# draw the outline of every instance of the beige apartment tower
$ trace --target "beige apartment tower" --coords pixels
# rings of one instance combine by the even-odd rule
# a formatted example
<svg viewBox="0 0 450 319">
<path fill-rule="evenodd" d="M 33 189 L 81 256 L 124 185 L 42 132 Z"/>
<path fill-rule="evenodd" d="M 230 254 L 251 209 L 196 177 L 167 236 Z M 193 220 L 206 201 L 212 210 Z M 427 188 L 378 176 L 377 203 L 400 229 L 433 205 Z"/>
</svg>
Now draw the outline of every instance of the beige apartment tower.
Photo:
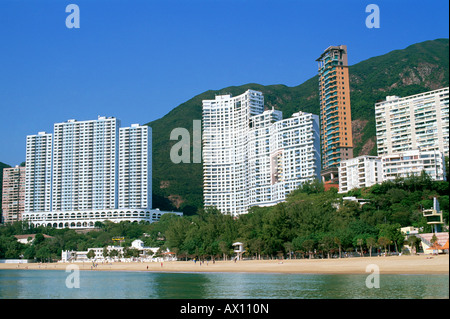
<svg viewBox="0 0 450 319">
<path fill-rule="evenodd" d="M 24 212 L 25 196 L 25 167 L 17 166 L 13 168 L 3 168 L 3 185 L 2 193 L 3 195 L 2 200 L 3 220 L 4 223 L 11 223 L 22 220 L 22 213 Z"/>
<path fill-rule="evenodd" d="M 391 96 L 387 96 L 385 101 L 382 101 L 375 104 L 375 113 L 378 156 L 382 156 L 405 152 L 413 150 L 442 152 L 444 156 L 449 156 L 449 87 L 445 87 L 439 89 L 425 92 L 405 97 Z"/>
</svg>

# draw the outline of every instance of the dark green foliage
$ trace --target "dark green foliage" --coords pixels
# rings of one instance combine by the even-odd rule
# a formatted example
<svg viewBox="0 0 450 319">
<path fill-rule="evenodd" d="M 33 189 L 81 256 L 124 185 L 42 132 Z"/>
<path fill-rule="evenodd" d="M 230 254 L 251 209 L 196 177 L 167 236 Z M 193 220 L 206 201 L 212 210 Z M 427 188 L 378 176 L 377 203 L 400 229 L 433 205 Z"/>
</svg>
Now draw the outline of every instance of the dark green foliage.
<svg viewBox="0 0 450 319">
<path fill-rule="evenodd" d="M 359 254 L 363 251 L 372 253 L 370 248 L 400 252 L 404 243 L 404 237 L 399 230 L 402 226 L 416 226 L 423 232 L 430 232 L 430 228 L 422 214 L 422 209 L 433 207 L 433 197 L 437 197 L 444 215 L 445 224 L 448 224 L 448 182 L 432 182 L 424 175 L 384 183 L 370 187 L 352 191 L 370 201 L 362 206 L 355 202 L 342 199 L 350 194 L 339 194 L 335 191 L 324 191 L 320 182 L 316 181 L 304 185 L 288 197 L 287 201 L 272 207 L 253 207 L 248 214 L 242 215 L 236 219 L 228 215 L 221 214 L 217 209 L 210 207 L 199 210 L 198 214 L 180 217 L 174 214 L 166 214 L 161 217 L 160 221 L 152 224 L 123 222 L 115 223 L 108 221 L 96 224 L 97 229 L 81 234 L 69 229 L 56 229 L 49 227 L 28 228 L 27 224 L 19 222 L 0 227 L 0 258 L 24 258 L 45 261 L 59 258 L 62 250 L 85 250 L 114 244 L 112 237 L 126 237 L 121 246 L 130 246 L 133 239 L 143 239 L 145 246 L 168 248 L 177 254 L 179 258 L 197 258 L 204 259 L 229 258 L 234 254 L 232 244 L 237 241 L 244 242 L 247 257 L 259 258 L 263 256 L 269 257 L 306 258 L 340 256 L 351 251 Z M 13 234 L 37 234 L 33 243 L 25 245 L 17 242 Z M 136 251 L 127 249 L 126 256 L 136 256 Z M 417 240 L 412 243 L 415 248 L 418 244 Z M 54 238 L 45 238 L 43 234 L 49 235 Z"/>
</svg>

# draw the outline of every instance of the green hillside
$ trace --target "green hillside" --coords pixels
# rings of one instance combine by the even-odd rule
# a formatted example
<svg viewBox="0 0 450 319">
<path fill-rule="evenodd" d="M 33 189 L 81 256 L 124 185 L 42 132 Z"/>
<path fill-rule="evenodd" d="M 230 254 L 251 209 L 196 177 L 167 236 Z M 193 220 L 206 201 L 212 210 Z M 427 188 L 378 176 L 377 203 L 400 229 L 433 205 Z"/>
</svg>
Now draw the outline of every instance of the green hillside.
<svg viewBox="0 0 450 319">
<path fill-rule="evenodd" d="M 147 124 L 153 128 L 153 207 L 165 210 L 181 210 L 187 214 L 195 213 L 203 204 L 202 185 L 202 164 L 173 164 L 170 159 L 170 149 L 178 141 L 170 141 L 170 132 L 177 127 L 185 128 L 192 132 L 192 121 L 202 119 L 202 99 L 213 99 L 216 94 L 240 95 L 248 89 L 260 90 L 264 95 L 266 108 L 274 108 L 283 111 L 283 116 L 288 117 L 299 110 L 319 114 L 318 79 L 316 75 L 298 86 L 290 87 L 281 84 L 265 86 L 253 83 L 207 91 L 198 95 L 176 107 L 165 116 Z M 374 104 L 388 95 L 406 96 L 444 87 L 449 86 L 449 39 L 437 39 L 415 44 L 403 49 L 390 52 L 381 56 L 374 57 L 350 66 L 350 79 L 354 149 L 355 156 L 366 154 L 376 155 Z M 0 188 L 1 190 L 3 168 L 9 166 L 0 162 Z"/>
<path fill-rule="evenodd" d="M 162 118 L 146 124 L 153 128 L 153 181 L 154 207 L 165 209 L 177 209 L 189 214 L 196 211 L 196 208 L 202 206 L 202 164 L 173 164 L 170 160 L 170 149 L 177 141 L 170 141 L 170 132 L 177 127 L 187 128 L 192 133 L 192 120 L 202 119 L 202 99 L 213 99 L 216 94 L 225 94 L 240 95 L 248 89 L 263 91 L 265 99 L 265 107 L 283 110 L 283 116 L 288 117 L 298 110 L 319 114 L 318 80 L 316 76 L 293 88 L 283 85 L 262 85 L 253 83 L 207 91 L 196 96 L 175 108 Z M 384 55 L 371 58 L 349 67 L 350 79 L 354 149 L 355 156 L 367 154 L 376 155 L 374 104 L 388 95 L 406 96 L 444 87 L 449 85 L 449 39 L 438 39 L 415 44 L 403 49 L 390 52 Z"/>
</svg>

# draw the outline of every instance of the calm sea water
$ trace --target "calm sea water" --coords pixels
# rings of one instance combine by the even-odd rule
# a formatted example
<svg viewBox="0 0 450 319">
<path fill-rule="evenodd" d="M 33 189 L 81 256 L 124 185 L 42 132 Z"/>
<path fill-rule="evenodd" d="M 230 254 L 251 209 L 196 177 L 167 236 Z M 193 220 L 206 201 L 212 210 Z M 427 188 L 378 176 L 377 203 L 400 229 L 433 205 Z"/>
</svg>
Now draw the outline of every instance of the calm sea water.
<svg viewBox="0 0 450 319">
<path fill-rule="evenodd" d="M 443 298 L 449 298 L 449 275 L 380 275 L 380 288 L 366 288 L 366 275 L 327 275 L 305 274 L 266 274 L 244 273 L 178 273 L 91 271 L 80 271 L 80 288 L 67 288 L 66 279 L 71 274 L 60 270 L 0 270 L 0 299 L 59 299 L 64 298 L 87 299 L 129 299 L 217 299 L 268 299 L 273 298 L 294 299 L 298 298 L 331 299 L 343 298 L 350 299 L 362 299 Z"/>
</svg>

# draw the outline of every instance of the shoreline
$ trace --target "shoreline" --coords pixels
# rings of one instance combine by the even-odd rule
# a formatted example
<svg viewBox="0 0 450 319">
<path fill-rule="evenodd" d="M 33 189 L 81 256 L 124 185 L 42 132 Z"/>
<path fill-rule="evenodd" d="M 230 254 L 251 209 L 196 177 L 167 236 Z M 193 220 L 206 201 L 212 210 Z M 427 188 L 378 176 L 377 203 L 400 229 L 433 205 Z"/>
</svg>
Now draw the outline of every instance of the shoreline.
<svg viewBox="0 0 450 319">
<path fill-rule="evenodd" d="M 449 254 L 436 256 L 427 255 L 411 256 L 396 256 L 356 257 L 336 259 L 306 259 L 262 260 L 223 261 L 196 263 L 190 261 L 140 262 L 122 262 L 104 263 L 98 262 L 95 268 L 92 262 L 76 263 L 0 263 L 0 271 L 4 269 L 39 270 L 66 270 L 69 265 L 77 265 L 80 271 L 125 271 L 183 273 L 222 273 L 226 272 L 249 273 L 324 274 L 370 274 L 378 267 L 380 275 L 385 274 L 449 274 Z"/>
</svg>

